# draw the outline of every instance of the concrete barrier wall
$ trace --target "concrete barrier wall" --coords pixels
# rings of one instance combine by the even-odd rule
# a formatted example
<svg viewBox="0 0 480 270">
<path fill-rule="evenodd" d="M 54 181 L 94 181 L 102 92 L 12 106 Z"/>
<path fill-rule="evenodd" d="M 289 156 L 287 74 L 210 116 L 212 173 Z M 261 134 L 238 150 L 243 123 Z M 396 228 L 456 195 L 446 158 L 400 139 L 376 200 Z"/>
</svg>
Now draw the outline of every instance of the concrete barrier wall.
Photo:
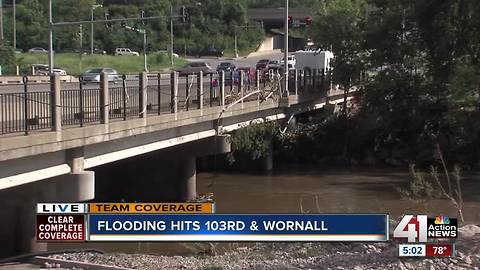
<svg viewBox="0 0 480 270">
<path fill-rule="evenodd" d="M 0 76 L 0 84 L 19 84 L 23 83 L 23 76 Z M 33 76 L 27 76 L 28 78 L 28 83 L 46 83 L 50 82 L 50 80 L 49 76 L 31 75 Z M 76 77 L 68 75 L 64 75 L 66 76 L 60 76 L 60 81 L 63 82 L 79 82 L 79 79 Z"/>
</svg>

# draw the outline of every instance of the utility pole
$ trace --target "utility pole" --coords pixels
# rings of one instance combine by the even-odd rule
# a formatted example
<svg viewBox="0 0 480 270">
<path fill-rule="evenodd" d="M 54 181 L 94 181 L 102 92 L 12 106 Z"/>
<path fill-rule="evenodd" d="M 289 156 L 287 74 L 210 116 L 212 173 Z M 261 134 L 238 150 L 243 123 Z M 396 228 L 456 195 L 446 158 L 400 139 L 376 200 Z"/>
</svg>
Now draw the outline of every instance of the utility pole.
<svg viewBox="0 0 480 270">
<path fill-rule="evenodd" d="M 288 0 L 285 0 L 285 12 L 284 33 L 284 82 L 284 91 L 288 98 L 288 76 L 289 72 L 288 67 L 288 42 L 289 22 L 289 13 L 288 9 L 289 3 L 288 5 Z"/>
<path fill-rule="evenodd" d="M 48 53 L 49 63 L 49 71 L 50 75 L 53 75 L 54 58 L 53 55 L 53 23 L 52 4 L 52 0 L 49 0 L 49 49 Z"/>
<path fill-rule="evenodd" d="M 173 16 L 173 6 L 171 2 L 170 9 L 170 54 L 171 66 L 175 65 L 174 64 L 174 55 L 173 57 L 174 49 L 174 39 Z"/>
<path fill-rule="evenodd" d="M 82 57 L 83 51 L 82 53 L 83 43 L 83 25 L 80 24 L 79 27 L 79 35 L 80 47 L 79 51 L 80 55 L 80 63 L 79 61 L 80 72 L 82 72 Z"/>
<path fill-rule="evenodd" d="M 235 58 L 238 58 L 238 50 L 237 37 L 237 33 L 236 28 L 235 26 L 234 37 L 234 42 Z"/>
<path fill-rule="evenodd" d="M 13 47 L 16 52 L 16 0 L 13 0 Z"/>
</svg>

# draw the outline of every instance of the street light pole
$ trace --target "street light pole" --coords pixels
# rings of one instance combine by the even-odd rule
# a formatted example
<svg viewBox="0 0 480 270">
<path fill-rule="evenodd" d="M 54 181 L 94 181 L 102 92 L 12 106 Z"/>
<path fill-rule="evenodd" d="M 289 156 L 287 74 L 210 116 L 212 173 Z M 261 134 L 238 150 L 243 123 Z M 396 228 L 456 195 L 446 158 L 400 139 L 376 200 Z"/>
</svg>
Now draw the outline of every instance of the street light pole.
<svg viewBox="0 0 480 270">
<path fill-rule="evenodd" d="M 103 5 L 92 5 L 91 10 L 91 33 L 90 38 L 91 36 L 90 47 L 90 54 L 93 54 L 94 52 L 94 10 L 99 7 L 103 7 Z"/>
<path fill-rule="evenodd" d="M 52 0 L 49 0 L 49 49 L 48 53 L 49 63 L 49 73 L 50 75 L 54 74 L 53 71 L 54 62 L 53 51 L 53 23 L 52 4 Z"/>
<path fill-rule="evenodd" d="M 79 48 L 80 54 L 80 61 L 79 65 L 80 69 L 80 72 L 82 72 L 82 57 L 83 51 L 82 53 L 83 43 L 83 25 L 80 24 L 79 27 L 79 32 L 80 50 Z"/>
<path fill-rule="evenodd" d="M 235 28 L 234 35 L 234 39 L 235 53 L 235 57 L 238 58 L 238 52 L 237 35 L 236 26 Z"/>
<path fill-rule="evenodd" d="M 288 98 L 288 76 L 289 72 L 288 67 L 288 34 L 289 30 L 288 19 L 289 13 L 288 9 L 289 3 L 288 5 L 288 0 L 285 0 L 285 13 L 284 32 L 284 73 L 285 71 L 284 78 L 284 91 Z"/>
<path fill-rule="evenodd" d="M 144 59 L 144 71 L 147 72 L 148 72 L 147 61 L 147 36 L 146 29 L 143 29 L 143 43 Z"/>
<path fill-rule="evenodd" d="M 15 51 L 16 49 L 16 0 L 13 0 L 13 47 Z"/>
<path fill-rule="evenodd" d="M 171 3 L 170 8 L 170 54 L 171 66 L 175 65 L 174 64 L 174 55 L 173 57 L 174 50 L 173 45 L 174 47 L 174 39 L 173 16 L 173 6 Z"/>
</svg>

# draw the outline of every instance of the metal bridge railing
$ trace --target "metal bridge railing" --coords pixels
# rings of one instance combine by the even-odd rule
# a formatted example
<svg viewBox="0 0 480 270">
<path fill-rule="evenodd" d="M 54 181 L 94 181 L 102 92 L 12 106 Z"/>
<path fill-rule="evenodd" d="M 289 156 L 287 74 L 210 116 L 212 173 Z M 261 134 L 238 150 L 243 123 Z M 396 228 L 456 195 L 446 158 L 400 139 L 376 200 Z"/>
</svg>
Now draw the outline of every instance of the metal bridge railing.
<svg viewBox="0 0 480 270">
<path fill-rule="evenodd" d="M 132 80 L 132 75 L 127 81 L 127 76 L 122 76 L 121 85 L 109 86 L 107 74 L 102 74 L 103 81 L 93 87 L 87 87 L 81 82 L 72 89 L 60 89 L 67 85 L 56 83 L 51 83 L 53 91 L 30 91 L 27 78 L 24 79 L 23 92 L 13 89 L 9 91 L 4 87 L 0 93 L 0 134 L 18 133 L 22 132 L 26 134 L 34 130 L 49 130 L 58 129 L 57 118 L 64 127 L 106 123 L 110 120 L 124 120 L 141 117 L 150 114 L 160 115 L 211 107 L 230 108 L 251 101 L 255 101 L 259 104 L 268 99 L 278 100 L 288 95 L 307 94 L 317 92 L 325 93 L 330 84 L 331 71 L 299 70 L 293 70 L 289 72 L 289 91 L 283 91 L 281 73 L 277 71 L 256 70 L 244 72 L 219 72 L 183 74 L 179 77 L 178 73 L 138 75 L 136 80 Z"/>
</svg>

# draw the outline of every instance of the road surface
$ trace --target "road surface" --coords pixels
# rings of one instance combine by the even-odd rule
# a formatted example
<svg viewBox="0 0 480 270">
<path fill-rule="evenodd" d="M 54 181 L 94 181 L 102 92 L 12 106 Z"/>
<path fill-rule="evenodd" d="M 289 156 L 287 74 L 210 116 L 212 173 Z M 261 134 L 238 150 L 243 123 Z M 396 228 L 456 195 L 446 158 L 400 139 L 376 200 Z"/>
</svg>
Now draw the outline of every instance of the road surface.
<svg viewBox="0 0 480 270">
<path fill-rule="evenodd" d="M 233 62 L 238 67 L 255 67 L 256 63 L 261 59 L 265 59 L 278 60 L 283 58 L 283 53 L 266 53 L 266 55 L 250 57 L 241 57 L 236 59 L 226 58 L 213 58 L 209 57 L 195 58 L 187 58 L 187 60 L 192 62 L 199 61 L 203 61 L 209 63 L 214 70 L 220 62 L 226 62 L 224 61 Z M 24 91 L 24 86 L 21 84 L 5 84 L 7 85 L 0 84 L 0 93 L 16 93 Z M 30 84 L 28 87 L 28 91 L 49 91 L 50 87 L 49 83 L 41 83 L 39 84 Z M 61 83 L 61 90 L 72 90 L 79 89 L 79 83 Z M 127 86 L 138 86 L 138 77 L 135 75 L 129 75 L 127 78 Z M 170 74 L 162 74 L 161 85 L 170 85 Z M 98 89 L 99 85 L 94 83 L 83 85 L 83 89 Z M 157 85 L 157 78 L 152 74 L 153 76 L 149 78 L 149 85 Z M 180 88 L 185 89 L 185 81 L 182 77 L 179 82 Z M 110 87 L 121 87 L 122 85 L 121 81 L 115 84 L 110 83 Z"/>
</svg>

